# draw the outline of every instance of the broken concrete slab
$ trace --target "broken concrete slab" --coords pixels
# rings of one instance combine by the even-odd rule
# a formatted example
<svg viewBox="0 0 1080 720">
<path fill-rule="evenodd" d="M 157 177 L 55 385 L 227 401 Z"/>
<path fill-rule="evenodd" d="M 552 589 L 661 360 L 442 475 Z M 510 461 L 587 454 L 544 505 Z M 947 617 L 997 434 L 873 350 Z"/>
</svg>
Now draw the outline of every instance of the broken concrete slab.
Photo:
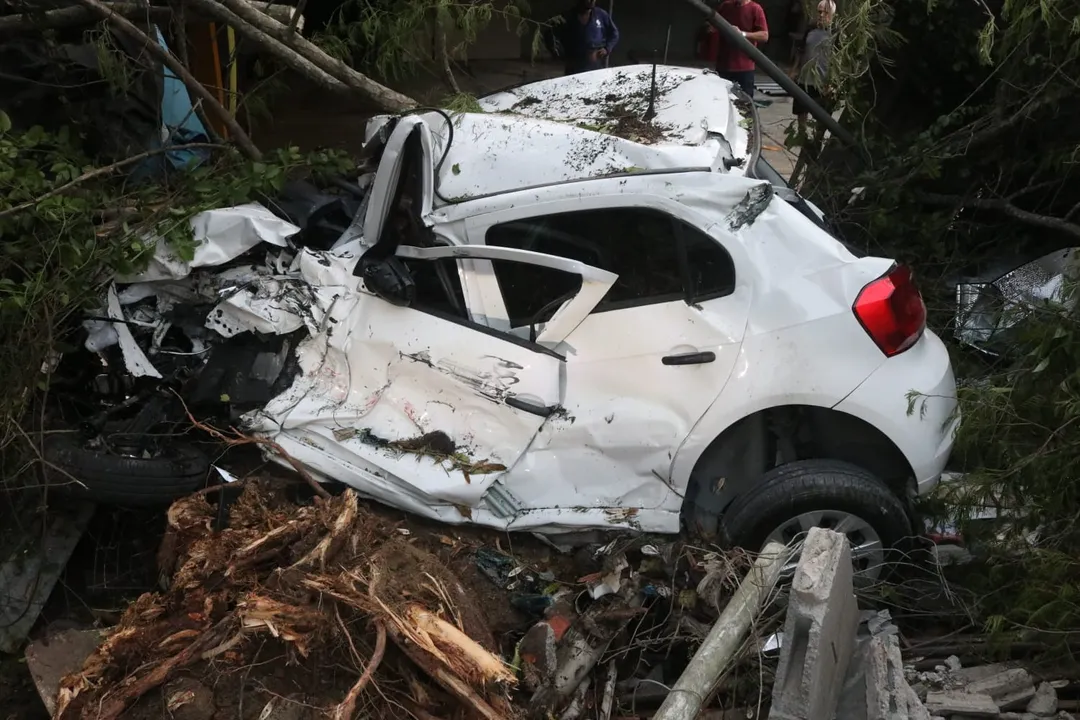
<svg viewBox="0 0 1080 720">
<path fill-rule="evenodd" d="M 1052 716 L 1057 712 L 1058 704 L 1057 692 L 1049 682 L 1042 682 L 1038 687 L 1033 698 L 1029 702 L 1026 709 L 1028 713 L 1030 713 L 1041 716 Z"/>
<path fill-rule="evenodd" d="M 926 706 L 930 712 L 939 715 L 957 715 L 975 717 L 996 717 L 1000 711 L 999 707 L 989 695 L 968 693 L 959 691 L 942 691 L 927 693 Z"/>
<path fill-rule="evenodd" d="M 868 720 L 930 720 L 931 714 L 921 701 L 915 691 L 906 681 L 898 638 L 894 633 L 872 637 L 867 650 L 866 685 L 866 711 Z"/>
<path fill-rule="evenodd" d="M 1017 667 L 1016 663 L 995 663 L 997 664 L 975 666 L 954 671 L 950 673 L 950 678 L 955 687 L 961 687 L 987 678 L 991 676 L 999 674 L 1007 670 Z"/>
<path fill-rule="evenodd" d="M 69 629 L 28 644 L 25 653 L 26 661 L 36 688 L 50 714 L 55 713 L 56 699 L 62 678 L 81 669 L 85 661 L 100 645 L 103 636 L 98 630 Z"/>
<path fill-rule="evenodd" d="M 963 688 L 965 692 L 976 694 L 985 694 L 1000 702 L 1003 697 L 1012 695 L 1030 688 L 1032 696 L 1034 692 L 1034 682 L 1029 672 L 1023 668 L 1012 668 L 977 681 L 969 683 Z"/>
<path fill-rule="evenodd" d="M 1036 691 L 1035 687 L 1033 684 L 1026 687 L 995 699 L 1002 711 L 1023 710 L 1034 696 Z"/>
<path fill-rule="evenodd" d="M 67 564 L 68 560 L 85 531 L 96 506 L 91 503 L 50 503 L 47 510 L 40 509 L 34 496 L 22 496 L 18 505 L 30 504 L 12 511 L 23 514 L 18 523 L 5 520 L 1 526 L 15 530 L 1 549 L 4 553 L 0 557 L 0 587 L 3 591 L 0 601 L 0 653 L 16 653 L 21 648 Z"/>
<path fill-rule="evenodd" d="M 855 644 L 855 636 L 861 615 L 854 595 L 850 544 L 844 535 L 822 528 L 811 528 L 804 543 L 791 589 L 785 625 L 785 642 L 782 648 L 773 695 L 772 713 L 776 716 L 812 720 L 833 716 Z"/>
</svg>

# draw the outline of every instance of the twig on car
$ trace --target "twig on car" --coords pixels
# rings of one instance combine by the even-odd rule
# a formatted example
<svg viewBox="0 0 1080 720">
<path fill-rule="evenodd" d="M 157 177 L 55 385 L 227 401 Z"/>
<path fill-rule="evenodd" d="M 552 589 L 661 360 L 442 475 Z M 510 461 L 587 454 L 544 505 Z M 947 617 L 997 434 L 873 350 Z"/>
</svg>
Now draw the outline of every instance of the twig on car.
<svg viewBox="0 0 1080 720">
<path fill-rule="evenodd" d="M 331 495 L 307 470 L 303 465 L 289 454 L 277 443 L 268 439 L 248 435 L 234 428 L 229 429 L 230 435 L 205 423 L 198 421 L 193 415 L 181 397 L 174 392 L 180 401 L 189 420 L 193 426 L 205 432 L 230 446 L 253 444 L 267 447 L 287 461 L 292 468 L 307 482 L 318 496 L 324 499 L 330 499 Z"/>
</svg>

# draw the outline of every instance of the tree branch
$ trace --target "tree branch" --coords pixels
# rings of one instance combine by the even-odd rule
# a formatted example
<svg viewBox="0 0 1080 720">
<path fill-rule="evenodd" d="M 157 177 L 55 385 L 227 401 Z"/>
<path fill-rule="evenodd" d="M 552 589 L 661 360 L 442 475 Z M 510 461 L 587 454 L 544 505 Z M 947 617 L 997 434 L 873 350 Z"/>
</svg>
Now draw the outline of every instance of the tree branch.
<svg viewBox="0 0 1080 720">
<path fill-rule="evenodd" d="M 1061 98 L 1044 92 L 1041 96 L 1022 107 L 1009 117 L 982 130 L 974 132 L 967 137 L 958 137 L 955 142 L 966 151 L 970 151 L 995 140 L 1002 134 L 1011 130 L 1037 112 L 1048 106 L 1057 106 Z"/>
<path fill-rule="evenodd" d="M 998 211 L 1025 224 L 1052 230 L 1080 238 L 1080 225 L 1070 222 L 1065 218 L 1061 218 L 1040 214 L 1025 210 L 1013 204 L 1007 199 L 979 198 L 964 198 L 957 196 L 943 195 L 931 193 L 919 193 L 918 197 L 929 204 L 945 207 L 953 207 L 960 209 L 967 207 Z"/>
<path fill-rule="evenodd" d="M 284 43 L 272 37 L 234 13 L 215 0 L 183 0 L 234 29 L 286 66 L 302 75 L 315 84 L 335 92 L 348 92 L 349 88 L 343 83 L 318 67 Z"/>
<path fill-rule="evenodd" d="M 244 130 L 213 95 L 169 52 L 142 30 L 98 0 L 75 0 L 79 3 L 105 19 L 119 31 L 142 45 L 147 52 L 165 65 L 183 82 L 190 92 L 203 102 L 205 107 L 215 115 L 228 129 L 233 140 L 248 157 L 256 160 L 261 158 L 261 153 Z"/>
<path fill-rule="evenodd" d="M 199 6 L 223 5 L 252 26 L 282 43 L 321 69 L 381 108 L 393 111 L 400 111 L 416 107 L 418 103 L 413 99 L 381 84 L 356 71 L 341 61 L 329 55 L 317 46 L 298 34 L 290 32 L 288 27 L 261 13 L 244 0 L 199 0 Z"/>
<path fill-rule="evenodd" d="M 443 6 L 439 6 L 434 9 L 434 40 L 436 59 L 443 77 L 451 92 L 457 95 L 461 95 L 461 88 L 457 82 L 450 64 L 450 57 L 447 42 L 447 24 L 449 12 Z"/>
<path fill-rule="evenodd" d="M 73 6 L 56 9 L 47 10 L 39 15 L 25 14 L 13 14 L 0 17 L 0 34 L 11 34 L 48 28 L 59 28 L 83 25 L 94 22 L 98 19 L 99 15 L 84 7 Z M 101 2 L 115 13 L 133 19 L 161 23 L 168 22 L 173 15 L 173 9 L 167 7 L 147 6 L 132 2 Z M 295 12 L 289 6 L 258 3 L 255 8 L 280 22 L 290 22 L 294 27 L 302 11 L 299 7 Z"/>
<path fill-rule="evenodd" d="M 86 172 L 67 183 L 51 190 L 34 199 L 0 211 L 1 218 L 29 209 L 49 198 L 59 195 L 84 182 L 110 173 L 153 156 L 179 150 L 209 148 L 219 149 L 226 146 L 214 143 L 192 143 L 160 148 L 156 148 L 104 166 Z"/>
</svg>

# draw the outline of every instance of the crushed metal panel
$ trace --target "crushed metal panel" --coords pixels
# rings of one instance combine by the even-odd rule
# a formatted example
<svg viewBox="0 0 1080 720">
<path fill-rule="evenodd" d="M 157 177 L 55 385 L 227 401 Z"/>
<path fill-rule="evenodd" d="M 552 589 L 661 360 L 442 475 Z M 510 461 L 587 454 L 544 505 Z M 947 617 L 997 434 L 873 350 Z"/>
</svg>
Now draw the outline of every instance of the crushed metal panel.
<svg viewBox="0 0 1080 720">
<path fill-rule="evenodd" d="M 107 294 L 107 316 L 115 321 L 112 325 L 121 349 L 125 367 L 135 377 L 152 377 L 161 380 L 162 376 L 138 344 L 129 328 L 120 303 L 115 284 L 110 284 Z"/>
<path fill-rule="evenodd" d="M 716 153 L 702 146 L 664 145 L 650 146 L 589 129 L 549 121 L 498 114 L 464 114 L 455 118 L 455 135 L 438 178 L 440 196 L 454 203 L 489 194 L 503 193 L 530 187 L 650 170 L 673 170 L 696 167 L 709 168 Z"/>
<path fill-rule="evenodd" d="M 378 242 L 391 211 L 405 168 L 408 144 L 413 141 L 414 132 L 418 134 L 420 152 L 421 196 L 412 198 L 411 211 L 421 218 L 426 218 L 431 211 L 434 179 L 433 160 L 434 153 L 432 132 L 427 120 L 422 116 L 410 115 L 398 120 L 385 144 L 366 204 L 363 232 L 368 243 L 373 244 Z M 440 123 L 441 116 L 433 115 Z"/>
<path fill-rule="evenodd" d="M 1065 248 L 1048 254 L 1005 273 L 995 273 L 996 277 L 969 279 L 956 285 L 956 327 L 954 333 L 958 340 L 991 355 L 999 355 L 1009 345 L 1006 333 L 1020 325 L 1040 307 L 1046 305 L 1068 312 L 1075 304 L 1075 296 L 1070 293 L 1070 280 L 1075 273 L 1076 248 Z"/>
<path fill-rule="evenodd" d="M 743 286 L 730 295 L 691 306 L 682 301 L 639 306 L 590 315 L 565 341 L 575 350 L 566 356 L 566 420 L 554 419 L 542 427 L 528 454 L 499 481 L 527 508 L 559 507 L 570 497 L 585 498 L 589 507 L 680 511 L 683 489 L 673 482 L 671 470 L 676 451 L 720 393 L 737 364 L 751 298 L 750 289 Z M 712 351 L 716 359 L 699 365 L 674 366 L 662 364 L 663 355 Z M 551 477 L 548 483 L 532 483 L 531 477 Z"/>
<path fill-rule="evenodd" d="M 219 266 L 238 257 L 263 242 L 285 248 L 288 238 L 300 231 L 300 228 L 278 217 L 257 202 L 243 205 L 209 210 L 197 214 L 191 218 L 190 223 L 193 237 L 197 244 L 191 260 L 182 259 L 168 244 L 164 238 L 157 238 L 154 255 L 147 269 L 135 275 L 116 278 L 120 284 L 186 278 L 194 268 Z"/>
<path fill-rule="evenodd" d="M 276 428 L 342 461 L 381 475 L 407 492 L 466 507 L 476 507 L 487 487 L 525 451 L 545 417 L 510 406 L 506 401 L 512 398 L 536 407 L 558 407 L 561 359 L 413 309 L 396 307 L 370 295 L 361 294 L 348 318 L 348 331 L 328 339 L 319 335 L 305 343 L 300 355 L 302 373 L 290 390 L 269 404 L 258 422 L 260 431 L 273 434 Z M 363 473 L 336 472 L 335 478 L 362 490 L 367 482 Z"/>
<path fill-rule="evenodd" d="M 776 194 L 775 188 L 769 183 L 765 182 L 750 189 L 743 198 L 729 213 L 725 218 L 725 222 L 730 230 L 737 230 L 752 223 L 766 210 Z"/>
</svg>

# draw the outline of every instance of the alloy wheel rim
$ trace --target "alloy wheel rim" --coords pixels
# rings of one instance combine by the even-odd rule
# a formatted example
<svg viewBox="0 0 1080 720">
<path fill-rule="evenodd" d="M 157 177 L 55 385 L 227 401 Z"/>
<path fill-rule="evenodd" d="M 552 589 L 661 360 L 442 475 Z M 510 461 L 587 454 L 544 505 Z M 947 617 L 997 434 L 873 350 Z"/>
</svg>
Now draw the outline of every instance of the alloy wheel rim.
<svg viewBox="0 0 1080 720">
<path fill-rule="evenodd" d="M 816 510 L 799 514 L 780 524 L 767 536 L 765 543 L 776 542 L 796 548 L 780 577 L 789 580 L 793 577 L 800 555 L 801 544 L 812 527 L 819 527 L 832 530 L 845 535 L 850 543 L 855 584 L 860 587 L 872 584 L 880 578 L 885 560 L 885 548 L 879 535 L 869 523 L 858 516 L 845 511 L 833 510 Z"/>
</svg>

